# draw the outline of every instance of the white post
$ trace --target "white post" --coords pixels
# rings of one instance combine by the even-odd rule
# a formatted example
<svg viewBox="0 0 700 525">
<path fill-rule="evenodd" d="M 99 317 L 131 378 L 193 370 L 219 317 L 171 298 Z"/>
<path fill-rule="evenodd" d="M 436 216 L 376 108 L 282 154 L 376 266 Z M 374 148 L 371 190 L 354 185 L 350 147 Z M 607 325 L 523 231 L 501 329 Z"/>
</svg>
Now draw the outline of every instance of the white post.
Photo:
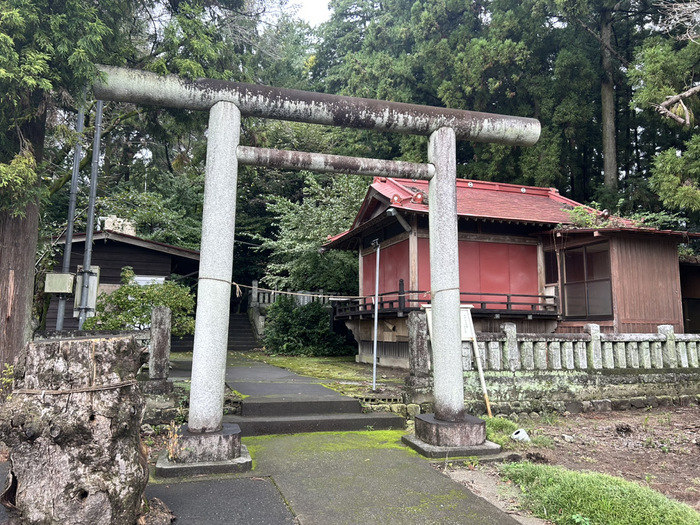
<svg viewBox="0 0 700 525">
<path fill-rule="evenodd" d="M 205 184 L 197 304 L 188 428 L 193 432 L 215 432 L 222 428 L 226 362 L 235 225 L 237 166 L 236 148 L 239 142 L 241 113 L 232 102 L 218 102 L 211 108 L 209 118 Z"/>
<path fill-rule="evenodd" d="M 250 302 L 251 307 L 255 307 L 259 306 L 258 289 L 258 281 L 253 279 L 252 283 L 251 298 L 251 304 Z"/>
<path fill-rule="evenodd" d="M 428 157 L 430 163 L 435 164 L 436 173 L 429 183 L 429 228 L 430 240 L 432 327 L 431 338 L 433 354 L 433 366 L 435 409 L 435 418 L 444 421 L 454 421 L 462 419 L 464 412 L 464 389 L 461 350 L 460 315 L 460 293 L 458 247 L 458 232 L 456 198 L 456 136 L 452 128 L 440 128 L 430 136 Z"/>
<path fill-rule="evenodd" d="M 372 390 L 376 392 L 376 377 L 377 355 L 378 324 L 379 304 L 379 280 L 380 258 L 380 253 L 381 249 L 379 240 L 375 239 L 371 244 L 376 245 L 376 264 L 375 275 L 374 318 L 374 330 L 373 353 L 373 373 Z"/>
</svg>

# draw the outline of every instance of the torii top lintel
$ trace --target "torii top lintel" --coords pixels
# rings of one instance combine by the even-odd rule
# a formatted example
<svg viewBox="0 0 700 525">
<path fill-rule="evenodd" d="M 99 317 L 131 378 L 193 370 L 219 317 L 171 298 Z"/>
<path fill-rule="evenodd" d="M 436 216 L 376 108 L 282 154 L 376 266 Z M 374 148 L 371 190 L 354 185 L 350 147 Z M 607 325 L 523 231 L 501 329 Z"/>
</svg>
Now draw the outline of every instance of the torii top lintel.
<svg viewBox="0 0 700 525">
<path fill-rule="evenodd" d="M 393 102 L 326 94 L 243 83 L 207 79 L 189 80 L 174 76 L 159 76 L 151 72 L 101 65 L 97 67 L 104 77 L 93 85 L 94 95 L 100 99 L 196 110 L 208 110 L 218 101 L 227 101 L 236 104 L 243 115 L 267 118 L 408 134 L 427 135 L 442 127 L 453 128 L 457 139 L 522 146 L 530 146 L 536 143 L 540 134 L 540 122 L 535 119 Z"/>
</svg>

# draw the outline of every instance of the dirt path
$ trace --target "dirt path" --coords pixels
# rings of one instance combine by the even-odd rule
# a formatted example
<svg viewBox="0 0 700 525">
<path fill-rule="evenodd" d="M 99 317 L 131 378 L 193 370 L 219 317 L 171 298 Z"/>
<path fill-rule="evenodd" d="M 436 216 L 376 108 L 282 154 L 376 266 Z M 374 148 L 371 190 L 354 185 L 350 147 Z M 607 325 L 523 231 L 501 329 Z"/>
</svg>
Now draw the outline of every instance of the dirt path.
<svg viewBox="0 0 700 525">
<path fill-rule="evenodd" d="M 531 435 L 549 438 L 552 448 L 521 448 L 516 452 L 532 460 L 577 470 L 595 471 L 612 475 L 649 487 L 700 511 L 700 407 L 694 406 L 617 412 L 582 414 L 559 418 L 551 424 L 536 420 L 523 421 L 522 425 Z M 474 470 L 465 467 L 448 469 L 448 475 L 483 497 L 511 512 L 517 520 L 516 490 L 500 481 L 493 468 L 483 465 Z M 540 520 L 529 521 L 521 522 L 534 525 L 548 522 Z"/>
</svg>

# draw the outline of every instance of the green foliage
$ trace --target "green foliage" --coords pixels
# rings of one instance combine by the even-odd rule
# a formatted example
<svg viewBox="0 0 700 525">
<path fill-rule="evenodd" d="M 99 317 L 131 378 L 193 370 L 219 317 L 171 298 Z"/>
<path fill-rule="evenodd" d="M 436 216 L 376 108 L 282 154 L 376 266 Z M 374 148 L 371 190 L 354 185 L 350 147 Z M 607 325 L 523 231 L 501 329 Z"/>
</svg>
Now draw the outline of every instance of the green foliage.
<svg viewBox="0 0 700 525">
<path fill-rule="evenodd" d="M 574 227 L 579 228 L 593 228 L 601 226 L 597 213 L 586 206 L 577 206 L 572 209 L 566 210 Z"/>
<path fill-rule="evenodd" d="M 44 120 L 50 101 L 49 94 L 62 94 L 62 90 L 78 91 L 93 80 L 96 72 L 94 63 L 110 59 L 110 42 L 114 42 L 114 29 L 119 25 L 114 18 L 118 15 L 128 18 L 132 10 L 127 2 L 115 1 L 98 7 L 96 3 L 79 0 L 62 4 L 60 8 L 45 2 L 29 2 L 22 0 L 1 0 L 0 5 L 0 129 L 4 130 L 0 137 L 0 162 L 10 163 L 16 155 L 24 155 L 29 143 L 38 161 L 42 160 L 46 124 Z"/>
<path fill-rule="evenodd" d="M 153 284 L 141 286 L 134 281 L 134 273 L 132 267 L 124 267 L 121 274 L 122 284 L 118 289 L 109 294 L 100 294 L 96 307 L 96 315 L 85 322 L 84 326 L 85 330 L 111 330 L 142 329 L 150 324 L 152 308 L 156 306 L 165 306 L 171 309 L 172 314 L 171 329 L 173 335 L 180 336 L 194 333 L 194 320 L 191 316 L 194 310 L 194 298 L 187 287 L 168 280 L 162 284 Z"/>
<path fill-rule="evenodd" d="M 14 366 L 5 362 L 3 366 L 2 372 L 0 372 L 0 404 L 7 400 L 11 399 L 11 394 L 14 382 Z"/>
<path fill-rule="evenodd" d="M 161 52 L 147 68 L 160 74 L 174 73 L 184 77 L 193 79 L 206 77 L 211 78 L 230 79 L 234 78 L 234 71 L 230 68 L 235 65 L 231 44 L 228 38 L 233 15 L 231 11 L 223 9 L 217 12 L 197 1 L 183 1 L 178 3 L 162 32 Z"/>
<path fill-rule="evenodd" d="M 680 213 L 671 213 L 663 210 L 656 212 L 648 211 L 638 212 L 627 217 L 639 223 L 641 226 L 662 229 L 681 230 L 686 229 L 689 219 Z"/>
<path fill-rule="evenodd" d="M 697 76 L 697 72 L 695 66 L 700 58 L 700 46 L 694 43 L 683 43 L 659 36 L 646 40 L 640 48 L 635 58 L 638 67 L 632 68 L 628 71 L 628 77 L 634 88 L 634 98 L 630 101 L 633 107 L 649 108 L 664 101 L 668 97 L 678 94 L 693 86 Z M 697 108 L 697 97 L 687 102 Z"/>
<path fill-rule="evenodd" d="M 698 185 L 700 181 L 700 135 L 694 135 L 685 145 L 685 151 L 681 153 L 672 148 L 661 153 L 654 159 L 653 172 L 650 182 L 651 187 L 656 191 L 664 204 L 673 209 L 694 212 L 700 211 L 700 189 Z"/>
<path fill-rule="evenodd" d="M 267 209 L 279 218 L 275 223 L 278 229 L 273 238 L 262 238 L 262 248 L 270 251 L 270 260 L 264 280 L 270 286 L 300 290 L 326 290 L 335 293 L 356 293 L 358 276 L 356 255 L 351 252 L 331 250 L 322 254 L 318 251 L 329 236 L 341 233 L 351 225 L 366 191 L 368 181 L 352 176 L 341 176 L 333 178 L 329 184 L 324 185 L 314 175 L 306 174 L 302 202 L 295 202 L 286 197 L 274 196 Z"/>
<path fill-rule="evenodd" d="M 331 310 L 316 301 L 300 307 L 293 296 L 282 296 L 268 309 L 265 327 L 265 344 L 267 351 L 277 354 L 319 356 L 343 355 L 351 353 L 355 350 L 346 343 L 345 339 L 332 331 L 331 320 Z"/>
<path fill-rule="evenodd" d="M 553 186 L 580 199 L 588 198 L 592 188 L 589 182 L 599 160 L 581 156 L 581 145 L 601 142 L 597 107 L 600 88 L 600 45 L 575 27 L 554 23 L 553 3 L 539 0 L 517 2 L 505 0 L 474 4 L 461 2 L 388 0 L 378 12 L 374 3 L 357 0 L 338 0 L 330 3 L 334 14 L 320 29 L 321 41 L 311 69 L 312 77 L 323 91 L 342 94 L 463 109 L 536 117 L 543 125 L 542 139 L 534 149 L 521 149 L 492 144 L 460 144 L 457 156 L 460 176 L 504 182 Z M 388 137 L 380 149 L 375 142 L 374 156 L 424 161 L 425 144 L 404 137 Z"/>
<path fill-rule="evenodd" d="M 186 176 L 174 179 L 176 188 L 183 187 L 175 194 L 171 189 L 168 195 L 155 192 L 140 192 L 133 188 L 127 188 L 99 200 L 97 207 L 99 216 L 113 215 L 132 221 L 139 236 L 146 239 L 192 249 L 199 249 L 201 230 L 201 209 L 197 214 L 197 208 L 201 208 L 201 202 L 203 185 L 201 180 L 198 185 L 187 184 L 186 186 L 179 183 L 187 181 Z M 186 192 L 192 192 L 196 188 L 192 197 L 196 202 L 192 204 L 183 202 Z"/>
<path fill-rule="evenodd" d="M 0 164 L 0 212 L 7 212 L 14 216 L 19 216 L 23 214 L 26 207 L 29 202 L 36 199 L 37 195 L 36 185 L 38 178 L 36 162 L 32 153 L 25 149 L 14 157 L 9 164 Z"/>
<path fill-rule="evenodd" d="M 525 463 L 509 463 L 500 467 L 501 475 L 522 487 L 524 503 L 536 516 L 545 518 L 558 525 L 569 525 L 585 523 L 612 525 L 697 525 L 700 521 L 700 515 L 690 507 L 670 499 L 651 489 L 606 474 L 574 472 L 558 467 Z"/>
</svg>

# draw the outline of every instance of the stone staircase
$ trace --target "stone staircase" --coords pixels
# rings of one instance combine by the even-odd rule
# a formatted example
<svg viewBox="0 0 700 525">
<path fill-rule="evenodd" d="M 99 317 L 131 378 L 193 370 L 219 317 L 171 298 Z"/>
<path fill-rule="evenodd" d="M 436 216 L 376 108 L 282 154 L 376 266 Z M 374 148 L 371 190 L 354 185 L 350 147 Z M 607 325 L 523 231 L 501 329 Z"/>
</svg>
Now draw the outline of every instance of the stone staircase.
<svg viewBox="0 0 700 525">
<path fill-rule="evenodd" d="M 260 346 L 256 340 L 247 314 L 241 314 L 231 313 L 229 320 L 228 351 L 247 351 Z M 194 335 L 190 335 L 182 337 L 171 336 L 171 352 L 191 352 L 193 349 Z"/>
<path fill-rule="evenodd" d="M 322 380 L 301 376 L 287 370 L 247 359 L 241 356 L 234 356 L 229 358 L 226 374 L 226 385 L 243 395 L 240 415 L 224 415 L 224 422 L 239 424 L 243 436 L 313 432 L 399 429 L 404 428 L 404 419 L 397 414 L 385 412 L 363 413 L 358 399 L 342 395 L 324 386 Z"/>
<path fill-rule="evenodd" d="M 385 412 L 363 413 L 358 400 L 351 398 L 331 400 L 287 400 L 243 401 L 241 415 L 232 415 L 224 416 L 224 422 L 239 424 L 243 436 L 253 436 L 277 434 L 289 434 L 313 432 L 383 430 L 404 429 L 404 419 L 396 414 Z"/>
<path fill-rule="evenodd" d="M 232 314 L 230 318 L 228 349 L 231 353 L 227 359 L 226 383 L 229 388 L 242 394 L 241 411 L 236 415 L 224 415 L 223 422 L 239 424 L 243 436 L 298 433 L 404 429 L 405 421 L 400 415 L 387 412 L 377 412 L 363 413 L 360 401 L 355 398 L 344 396 L 324 386 L 322 380 L 301 376 L 287 370 L 249 359 L 238 353 L 258 347 L 247 314 Z M 171 372 L 171 377 L 189 377 L 191 373 L 191 361 L 174 361 L 178 363 Z"/>
<path fill-rule="evenodd" d="M 260 346 L 255 338 L 247 313 L 240 314 L 232 313 L 229 319 L 228 346 L 228 351 L 248 351 Z"/>
</svg>

